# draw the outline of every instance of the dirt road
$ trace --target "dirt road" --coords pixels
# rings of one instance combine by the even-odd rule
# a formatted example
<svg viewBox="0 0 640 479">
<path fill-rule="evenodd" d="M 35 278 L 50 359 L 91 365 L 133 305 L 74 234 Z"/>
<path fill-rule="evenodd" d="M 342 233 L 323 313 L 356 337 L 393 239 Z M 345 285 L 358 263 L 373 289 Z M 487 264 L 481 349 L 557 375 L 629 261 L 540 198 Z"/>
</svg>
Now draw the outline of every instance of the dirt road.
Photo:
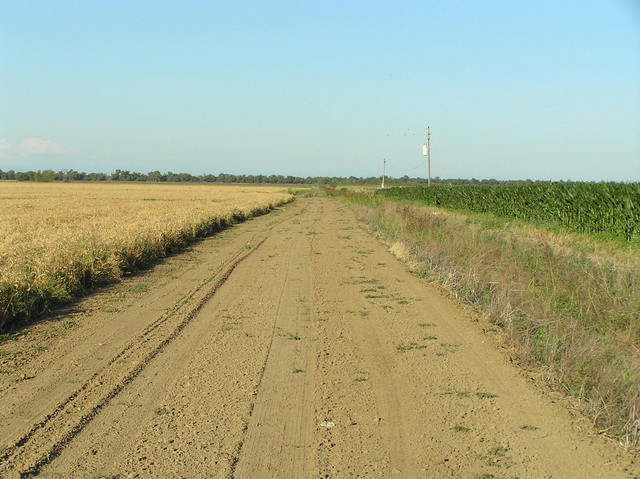
<svg viewBox="0 0 640 479">
<path fill-rule="evenodd" d="M 41 324 L 6 351 L 0 382 L 1 476 L 6 477 L 125 478 L 445 478 L 640 478 L 640 467 L 614 443 L 590 433 L 587 422 L 569 413 L 562 401 L 537 389 L 524 373 L 510 363 L 474 316 L 416 277 L 358 225 L 351 211 L 335 199 L 302 197 L 279 211 L 247 222 L 203 242 L 147 272 L 81 303 L 66 315 Z M 38 352 L 30 356 L 20 352 L 20 346 Z"/>
</svg>

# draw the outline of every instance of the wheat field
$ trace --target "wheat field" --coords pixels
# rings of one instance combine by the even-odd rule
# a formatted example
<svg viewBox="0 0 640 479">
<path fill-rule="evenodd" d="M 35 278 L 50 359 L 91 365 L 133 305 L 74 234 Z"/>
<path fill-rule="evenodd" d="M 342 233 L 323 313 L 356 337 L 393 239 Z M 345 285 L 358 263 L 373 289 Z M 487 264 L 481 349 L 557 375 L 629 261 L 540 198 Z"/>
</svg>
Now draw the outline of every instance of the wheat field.
<svg viewBox="0 0 640 479">
<path fill-rule="evenodd" d="M 291 200 L 292 196 L 281 187 L 263 186 L 235 186 L 132 184 L 24 183 L 2 182 L 0 186 L 0 328 L 15 320 L 27 319 L 48 309 L 55 304 L 67 302 L 90 286 L 118 281 L 124 272 L 147 266 L 170 252 L 178 250 L 197 238 L 202 237 Z"/>
</svg>

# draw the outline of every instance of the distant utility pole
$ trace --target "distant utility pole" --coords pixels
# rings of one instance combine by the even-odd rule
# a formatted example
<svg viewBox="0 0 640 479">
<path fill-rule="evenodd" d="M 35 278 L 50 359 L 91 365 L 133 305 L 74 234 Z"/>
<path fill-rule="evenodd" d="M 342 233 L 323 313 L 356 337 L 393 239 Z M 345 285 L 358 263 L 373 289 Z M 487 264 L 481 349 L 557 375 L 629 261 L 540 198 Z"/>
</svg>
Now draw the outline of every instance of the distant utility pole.
<svg viewBox="0 0 640 479">
<path fill-rule="evenodd" d="M 427 161 L 428 169 L 428 186 L 431 186 L 431 169 L 430 146 L 430 128 L 428 125 L 426 132 L 426 141 L 423 145 L 423 155 Z"/>
<path fill-rule="evenodd" d="M 385 187 L 385 175 L 386 163 L 386 159 L 383 159 L 382 179 L 381 185 L 381 189 L 384 189 Z"/>
</svg>

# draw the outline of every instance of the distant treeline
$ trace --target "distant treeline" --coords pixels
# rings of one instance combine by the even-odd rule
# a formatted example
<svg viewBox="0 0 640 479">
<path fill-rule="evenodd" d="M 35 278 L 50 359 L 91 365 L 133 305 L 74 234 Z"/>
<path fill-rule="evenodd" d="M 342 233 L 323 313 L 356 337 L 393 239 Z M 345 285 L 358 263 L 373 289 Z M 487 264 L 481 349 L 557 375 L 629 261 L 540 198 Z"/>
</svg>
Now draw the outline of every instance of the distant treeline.
<svg viewBox="0 0 640 479">
<path fill-rule="evenodd" d="M 38 182 L 73 181 L 113 182 L 117 181 L 132 182 L 172 182 L 195 183 L 199 182 L 212 183 L 250 183 L 311 185 L 316 184 L 343 185 L 376 185 L 380 183 L 380 177 L 330 177 L 312 176 L 304 177 L 277 175 L 238 175 L 223 173 L 217 175 L 213 174 L 193 175 L 189 173 L 181 173 L 153 171 L 146 173 L 134 172 L 118 169 L 109 174 L 103 173 L 88 173 L 65 169 L 60 171 L 45 170 L 18 172 L 11 170 L 6 171 L 0 170 L 0 180 L 34 181 Z M 530 183 L 534 180 L 501 181 L 493 179 L 443 179 L 436 177 L 432 182 L 456 185 L 465 184 L 492 185 L 501 184 Z M 425 184 L 427 179 L 405 176 L 396 178 L 386 177 L 385 184 L 390 186 L 394 185 Z"/>
</svg>

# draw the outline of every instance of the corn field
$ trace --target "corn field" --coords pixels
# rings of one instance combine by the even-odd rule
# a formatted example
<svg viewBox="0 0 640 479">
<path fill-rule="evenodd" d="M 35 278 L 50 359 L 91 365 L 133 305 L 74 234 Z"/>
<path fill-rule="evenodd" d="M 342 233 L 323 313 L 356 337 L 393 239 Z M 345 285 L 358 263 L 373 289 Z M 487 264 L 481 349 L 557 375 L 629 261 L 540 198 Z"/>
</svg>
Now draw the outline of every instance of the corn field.
<svg viewBox="0 0 640 479">
<path fill-rule="evenodd" d="M 628 240 L 637 239 L 640 234 L 640 184 L 608 183 L 536 183 L 530 184 L 487 186 L 467 185 L 461 186 L 435 185 L 428 187 L 399 187 L 381 190 L 378 194 L 389 199 L 412 201 L 445 208 L 481 213 L 490 213 L 501 217 L 518 219 L 526 222 L 552 224 L 580 233 L 605 233 Z"/>
</svg>

